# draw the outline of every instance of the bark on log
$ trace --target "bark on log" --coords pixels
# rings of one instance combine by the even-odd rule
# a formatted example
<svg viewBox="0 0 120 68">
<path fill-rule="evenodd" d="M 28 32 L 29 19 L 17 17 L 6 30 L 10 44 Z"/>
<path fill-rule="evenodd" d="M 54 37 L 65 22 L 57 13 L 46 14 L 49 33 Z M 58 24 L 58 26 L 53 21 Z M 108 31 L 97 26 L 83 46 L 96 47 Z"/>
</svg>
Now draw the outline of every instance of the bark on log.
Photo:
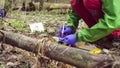
<svg viewBox="0 0 120 68">
<path fill-rule="evenodd" d="M 106 55 L 98 55 L 94 54 L 96 55 L 90 54 L 88 53 L 83 51 L 83 50 L 75 48 L 64 46 L 60 44 L 54 43 L 50 40 L 47 38 L 42 38 L 38 40 L 38 39 L 31 38 L 20 34 L 10 32 L 2 31 L 6 34 L 5 43 L 10 44 L 13 46 L 15 46 L 23 49 L 29 51 L 36 53 L 37 53 L 37 52 L 39 48 L 39 46 L 42 46 L 48 50 L 45 50 L 45 55 L 50 58 L 55 60 L 63 62 L 69 64 L 73 65 L 79 68 L 99 68 L 100 65 L 104 65 L 104 61 L 106 64 L 106 62 L 110 63 L 113 62 L 112 58 Z M 1 42 L 3 37 L 1 33 L 0 35 L 0 40 Z"/>
</svg>

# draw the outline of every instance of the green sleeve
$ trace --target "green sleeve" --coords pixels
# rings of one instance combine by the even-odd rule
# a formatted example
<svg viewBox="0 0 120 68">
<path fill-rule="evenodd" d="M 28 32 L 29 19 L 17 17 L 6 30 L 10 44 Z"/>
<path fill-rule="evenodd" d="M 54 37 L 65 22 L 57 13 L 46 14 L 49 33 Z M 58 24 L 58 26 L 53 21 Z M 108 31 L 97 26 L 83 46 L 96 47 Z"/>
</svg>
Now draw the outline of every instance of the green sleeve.
<svg viewBox="0 0 120 68">
<path fill-rule="evenodd" d="M 76 29 L 78 26 L 78 25 L 80 18 L 73 10 L 69 10 L 69 14 L 67 22 L 67 26 L 70 27 L 73 31 L 74 34 L 76 30 Z"/>
<path fill-rule="evenodd" d="M 87 28 L 80 31 L 77 35 L 77 41 L 78 41 L 93 42 L 98 40 L 106 36 L 111 33 L 118 28 L 120 28 L 120 6 L 119 8 L 120 4 L 120 0 L 102 0 L 102 8 L 104 15 L 104 17 L 100 19 L 99 20 L 97 24 L 90 28 Z"/>
</svg>

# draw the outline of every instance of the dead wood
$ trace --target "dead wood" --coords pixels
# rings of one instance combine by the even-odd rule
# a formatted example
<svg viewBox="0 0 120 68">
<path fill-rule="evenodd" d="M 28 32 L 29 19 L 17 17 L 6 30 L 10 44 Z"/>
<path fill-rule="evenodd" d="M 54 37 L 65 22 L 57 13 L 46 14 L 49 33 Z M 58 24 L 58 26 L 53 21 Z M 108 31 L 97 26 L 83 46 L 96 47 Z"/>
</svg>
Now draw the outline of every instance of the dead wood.
<svg viewBox="0 0 120 68">
<path fill-rule="evenodd" d="M 39 48 L 41 52 L 41 49 L 44 49 L 45 56 L 46 56 L 52 59 L 63 62 L 69 64 L 73 65 L 79 68 L 98 68 L 107 64 L 112 65 L 110 64 L 114 62 L 114 60 L 113 59 L 105 54 L 90 54 L 80 49 L 70 47 L 64 46 L 60 44 L 55 43 L 48 38 L 42 38 L 38 39 L 32 38 L 19 34 L 10 32 L 2 31 L 3 32 L 4 32 L 6 36 L 5 39 L 5 43 L 9 44 L 16 47 L 22 48 L 22 49 L 36 53 L 38 53 Z M 3 39 L 3 35 L 1 33 L 0 35 L 0 41 L 4 40 Z"/>
</svg>

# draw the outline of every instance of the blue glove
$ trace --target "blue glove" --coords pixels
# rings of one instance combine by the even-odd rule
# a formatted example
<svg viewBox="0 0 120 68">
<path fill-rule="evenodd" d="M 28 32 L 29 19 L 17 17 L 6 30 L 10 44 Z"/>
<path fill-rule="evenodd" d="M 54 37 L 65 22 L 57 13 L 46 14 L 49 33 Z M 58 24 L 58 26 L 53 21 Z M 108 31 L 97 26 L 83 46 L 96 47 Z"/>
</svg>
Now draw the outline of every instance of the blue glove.
<svg viewBox="0 0 120 68">
<path fill-rule="evenodd" d="M 64 25 L 60 26 L 59 31 L 60 37 L 64 37 L 68 35 L 72 34 L 72 29 L 70 27 L 64 26 L 62 26 Z"/>
<path fill-rule="evenodd" d="M 60 38 L 59 42 L 62 43 L 66 43 L 68 45 L 74 45 L 76 42 L 76 34 L 72 34 L 70 35 L 63 37 L 65 38 Z"/>
<path fill-rule="evenodd" d="M 1 8 L 0 9 L 0 16 L 1 18 L 5 17 L 7 13 L 5 9 Z"/>
</svg>

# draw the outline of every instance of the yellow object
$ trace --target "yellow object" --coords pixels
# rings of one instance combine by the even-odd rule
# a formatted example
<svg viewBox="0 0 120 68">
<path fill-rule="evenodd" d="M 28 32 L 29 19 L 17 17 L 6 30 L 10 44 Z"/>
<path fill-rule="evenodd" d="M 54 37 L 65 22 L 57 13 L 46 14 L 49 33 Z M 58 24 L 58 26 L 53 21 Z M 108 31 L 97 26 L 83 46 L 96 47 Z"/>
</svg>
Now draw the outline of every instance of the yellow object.
<svg viewBox="0 0 120 68">
<path fill-rule="evenodd" d="M 87 51 L 92 54 L 98 54 L 102 52 L 101 49 L 97 48 Z"/>
<path fill-rule="evenodd" d="M 84 50 L 91 54 L 99 54 L 103 51 L 102 50 L 98 48 L 94 45 L 90 45 L 86 44 L 83 42 L 78 42 L 80 43 L 76 43 L 76 47 Z"/>
</svg>

